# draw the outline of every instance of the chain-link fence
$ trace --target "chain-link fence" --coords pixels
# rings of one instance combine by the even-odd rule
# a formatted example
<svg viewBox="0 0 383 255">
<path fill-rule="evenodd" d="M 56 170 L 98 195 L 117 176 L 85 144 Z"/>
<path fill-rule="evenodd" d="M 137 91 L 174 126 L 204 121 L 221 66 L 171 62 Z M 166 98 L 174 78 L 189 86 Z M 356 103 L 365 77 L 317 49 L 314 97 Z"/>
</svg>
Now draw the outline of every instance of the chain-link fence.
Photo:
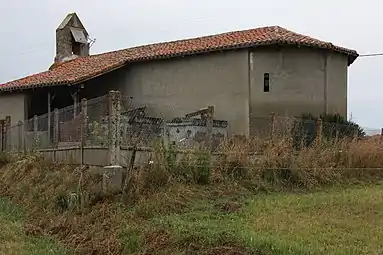
<svg viewBox="0 0 383 255">
<path fill-rule="evenodd" d="M 108 96 L 104 96 L 96 98 L 85 101 L 87 105 L 82 108 L 86 108 L 87 116 L 86 120 L 86 124 L 84 135 L 85 136 L 84 140 L 86 145 L 101 146 L 108 146 L 109 132 L 108 120 L 109 110 L 109 100 Z M 85 103 L 84 99 L 81 103 Z"/>
<path fill-rule="evenodd" d="M 124 148 L 152 147 L 159 142 L 167 148 L 171 145 L 178 149 L 198 149 L 209 144 L 209 149 L 218 152 L 230 141 L 252 141 L 252 151 L 262 150 L 262 146 L 270 141 L 288 141 L 294 149 L 301 149 L 311 146 L 316 140 L 325 141 L 329 144 L 342 140 L 352 141 L 356 139 L 362 139 L 372 134 L 380 134 L 380 130 L 363 129 L 353 123 L 338 119 L 323 119 L 311 117 L 303 118 L 295 118 L 270 115 L 250 118 L 250 136 L 236 136 L 231 128 L 232 123 L 214 118 L 213 111 L 209 107 L 168 119 L 152 112 L 157 112 L 146 105 L 134 103 L 131 97 L 122 96 L 118 92 L 87 100 L 83 99 L 78 103 L 62 109 L 55 109 L 47 114 L 34 117 L 23 122 L 11 124 L 11 119 L 0 120 L 1 150 L 25 151 L 71 147 L 82 148 L 87 146 L 100 147 L 109 150 L 111 145 Z"/>
<path fill-rule="evenodd" d="M 163 133 L 164 125 L 164 121 L 162 118 L 150 115 L 146 106 L 132 103 L 131 97 L 122 97 L 121 100 L 122 105 L 121 110 L 121 144 L 127 146 L 151 146 L 153 143 L 155 141 L 162 137 Z"/>
</svg>

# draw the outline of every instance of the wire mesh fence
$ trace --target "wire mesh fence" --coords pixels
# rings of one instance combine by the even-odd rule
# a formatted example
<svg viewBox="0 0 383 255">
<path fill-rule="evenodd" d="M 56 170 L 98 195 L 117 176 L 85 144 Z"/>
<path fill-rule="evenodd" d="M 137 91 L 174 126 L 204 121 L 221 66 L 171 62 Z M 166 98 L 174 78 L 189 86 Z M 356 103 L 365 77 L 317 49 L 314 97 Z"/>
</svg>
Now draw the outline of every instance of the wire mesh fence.
<svg viewBox="0 0 383 255">
<path fill-rule="evenodd" d="M 84 137 L 86 145 L 103 146 L 108 146 L 109 133 L 108 118 L 109 113 L 109 109 L 108 104 L 109 106 L 108 96 L 103 96 L 101 97 L 87 100 L 86 104 L 87 104 L 85 108 L 87 112 L 86 125 L 84 132 Z M 82 103 L 86 103 L 83 100 Z"/>
<path fill-rule="evenodd" d="M 147 107 L 144 105 L 139 105 L 132 103 L 131 98 L 127 97 L 122 97 L 121 100 L 122 105 L 120 122 L 121 120 L 121 144 L 127 146 L 150 146 L 155 141 L 163 135 L 164 125 L 164 120 L 159 117 L 150 116 Z"/>
<path fill-rule="evenodd" d="M 206 109 L 182 116 L 175 116 L 170 120 L 154 114 L 147 105 L 134 103 L 131 97 L 117 96 L 107 95 L 83 101 L 61 109 L 56 109 L 47 114 L 39 116 L 11 125 L 5 121 L 0 121 L 1 149 L 6 150 L 27 151 L 37 149 L 46 149 L 66 147 L 74 147 L 95 146 L 109 149 L 110 145 L 126 147 L 152 147 L 159 142 L 167 148 L 198 150 L 210 142 L 209 150 L 216 152 L 226 152 L 234 149 L 233 144 L 246 144 L 246 152 L 260 152 L 271 142 L 281 141 L 291 146 L 294 151 L 312 146 L 318 140 L 326 142 L 329 146 L 340 141 L 353 141 L 367 138 L 373 133 L 380 134 L 379 130 L 365 130 L 350 122 L 345 123 L 317 118 L 298 118 L 275 116 L 274 115 L 253 117 L 250 120 L 250 136 L 246 137 L 229 134 L 230 122 L 223 120 L 212 119 L 209 123 Z"/>
<path fill-rule="evenodd" d="M 55 131 L 58 137 L 57 141 L 59 146 L 72 145 L 81 141 L 81 136 L 80 132 L 81 120 L 80 114 L 77 113 L 77 106 L 72 105 L 56 111 L 56 119 L 58 122 L 58 130 Z"/>
</svg>

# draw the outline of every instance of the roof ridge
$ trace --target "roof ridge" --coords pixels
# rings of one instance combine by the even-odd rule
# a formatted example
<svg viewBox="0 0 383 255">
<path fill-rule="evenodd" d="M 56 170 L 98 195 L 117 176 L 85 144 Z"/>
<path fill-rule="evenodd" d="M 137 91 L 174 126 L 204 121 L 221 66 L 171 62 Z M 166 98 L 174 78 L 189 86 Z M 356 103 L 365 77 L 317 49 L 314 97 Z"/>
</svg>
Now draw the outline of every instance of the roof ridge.
<svg viewBox="0 0 383 255">
<path fill-rule="evenodd" d="M 267 29 L 276 27 L 280 26 L 262 26 L 264 27 L 251 28 L 239 30 L 230 31 L 222 32 L 218 32 L 214 34 L 210 34 L 198 36 L 183 38 L 185 39 L 172 40 L 162 41 L 146 44 L 141 44 L 126 48 L 124 48 L 117 50 L 110 51 L 93 55 L 92 55 L 88 57 L 94 56 L 98 56 L 109 53 L 118 52 L 126 50 L 139 48 L 142 47 L 153 46 L 170 43 L 174 43 L 187 41 L 199 39 L 204 39 L 213 37 L 218 36 L 227 35 L 237 33 L 243 33 L 255 30 Z M 284 29 L 285 28 L 281 27 L 280 28 Z"/>
</svg>

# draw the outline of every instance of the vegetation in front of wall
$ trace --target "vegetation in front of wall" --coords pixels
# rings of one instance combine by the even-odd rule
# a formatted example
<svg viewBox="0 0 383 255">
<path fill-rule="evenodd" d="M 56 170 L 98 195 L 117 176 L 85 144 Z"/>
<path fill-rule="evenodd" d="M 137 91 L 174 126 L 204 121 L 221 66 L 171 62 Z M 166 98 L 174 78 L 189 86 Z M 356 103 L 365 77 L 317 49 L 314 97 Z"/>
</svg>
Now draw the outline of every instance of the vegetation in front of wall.
<svg viewBox="0 0 383 255">
<path fill-rule="evenodd" d="M 303 114 L 296 119 L 291 130 L 292 132 L 292 136 L 295 148 L 298 148 L 302 146 L 311 146 L 315 140 L 319 136 L 318 132 L 322 129 L 321 138 L 327 141 L 331 142 L 337 139 L 343 140 L 346 139 L 350 139 L 361 138 L 365 137 L 365 133 L 363 129 L 359 125 L 352 121 L 347 120 L 346 118 L 338 114 L 323 114 L 318 117 L 311 114 Z"/>
<path fill-rule="evenodd" d="M 211 153 L 205 150 L 199 150 L 197 151 L 180 153 L 176 146 L 174 145 L 165 146 L 162 140 L 158 140 L 157 142 L 154 142 L 152 148 L 154 148 L 152 155 L 151 168 L 156 172 L 165 171 L 169 177 L 185 183 L 203 184 L 207 184 L 210 182 L 212 158 L 211 157 Z"/>
<path fill-rule="evenodd" d="M 3 166 L 8 164 L 10 161 L 9 155 L 5 152 L 0 152 L 0 167 L 4 167 Z"/>
<path fill-rule="evenodd" d="M 380 139 L 338 139 L 331 143 L 323 140 L 296 151 L 291 136 L 285 135 L 263 141 L 240 139 L 224 143 L 221 147 L 222 155 L 212 154 L 203 150 L 176 155 L 176 148 L 166 148 L 161 141 L 156 144 L 147 165 L 131 169 L 127 176 L 126 187 L 123 194 L 104 194 L 100 192 L 100 176 L 84 169 L 61 165 L 48 165 L 37 155 L 18 157 L 16 163 L 12 159 L 0 170 L 0 194 L 23 206 L 27 212 L 28 224 L 26 228 L 29 235 L 36 236 L 51 235 L 66 246 L 75 249 L 78 254 L 307 254 L 374 254 L 380 252 L 382 233 L 379 228 L 381 224 L 379 215 L 383 213 L 381 205 L 383 149 Z M 251 154 L 261 148 L 263 154 Z"/>
<path fill-rule="evenodd" d="M 92 121 L 88 123 L 88 130 L 89 134 L 88 136 L 89 144 L 96 145 L 107 145 L 108 143 L 109 136 L 108 135 L 107 124 L 103 124 L 102 122 L 98 121 Z"/>
</svg>

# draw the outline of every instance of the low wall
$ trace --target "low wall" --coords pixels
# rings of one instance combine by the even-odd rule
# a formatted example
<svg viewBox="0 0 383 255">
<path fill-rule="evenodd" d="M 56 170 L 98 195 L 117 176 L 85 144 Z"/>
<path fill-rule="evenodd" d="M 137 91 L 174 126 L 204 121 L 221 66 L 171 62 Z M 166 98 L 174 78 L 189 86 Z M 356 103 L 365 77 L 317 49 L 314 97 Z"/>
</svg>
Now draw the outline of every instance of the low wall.
<svg viewBox="0 0 383 255">
<path fill-rule="evenodd" d="M 70 146 L 66 147 L 51 149 L 43 149 L 39 151 L 43 156 L 46 161 L 51 162 L 81 165 L 82 151 L 79 146 Z M 109 165 L 109 149 L 101 146 L 85 146 L 83 149 L 83 164 L 86 165 L 96 167 L 103 167 Z M 146 147 L 136 148 L 136 152 L 133 167 L 139 167 L 147 165 L 152 159 L 153 149 Z M 120 151 L 121 159 L 121 166 L 126 167 L 130 166 L 134 150 L 133 147 L 121 147 Z M 177 151 L 177 160 L 182 160 L 184 156 L 190 154 L 190 151 Z M 259 154 L 252 154 L 248 156 L 251 162 L 256 163 L 259 158 Z M 212 156 L 212 163 L 216 162 L 220 158 L 225 154 L 215 153 Z"/>
</svg>

